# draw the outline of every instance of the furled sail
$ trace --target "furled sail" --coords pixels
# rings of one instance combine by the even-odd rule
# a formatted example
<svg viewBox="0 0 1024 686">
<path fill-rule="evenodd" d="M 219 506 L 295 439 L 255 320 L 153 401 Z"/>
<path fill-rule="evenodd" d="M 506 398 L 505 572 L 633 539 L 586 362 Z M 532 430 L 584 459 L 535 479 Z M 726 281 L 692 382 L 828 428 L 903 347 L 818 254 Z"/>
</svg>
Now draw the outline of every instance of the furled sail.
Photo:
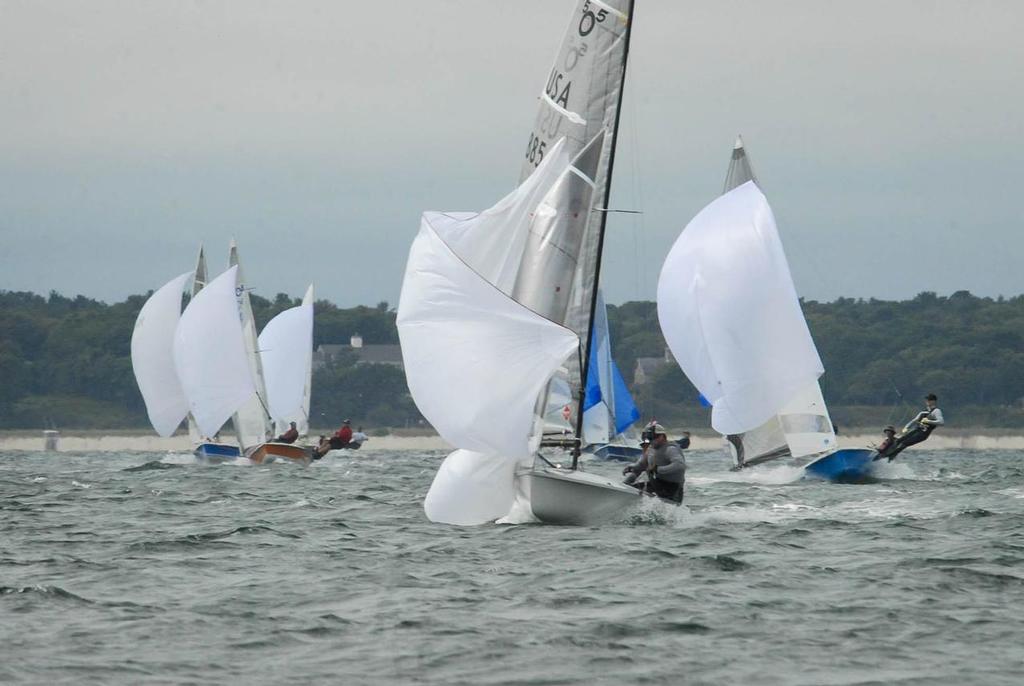
<svg viewBox="0 0 1024 686">
<path fill-rule="evenodd" d="M 235 292 L 239 318 L 242 326 L 247 360 L 256 389 L 256 393 L 238 409 L 233 419 L 239 445 L 243 451 L 264 442 L 270 437 L 272 424 L 268 412 L 266 401 L 267 396 L 258 342 L 257 331 L 245 278 L 240 264 L 237 243 L 232 239 L 229 252 L 229 266 L 237 267 Z"/>
<path fill-rule="evenodd" d="M 277 423 L 279 432 L 285 431 L 291 421 L 295 421 L 300 435 L 308 434 L 308 392 L 310 384 L 313 338 L 313 307 L 310 296 L 301 305 L 284 310 L 269 321 L 260 334 L 258 340 L 267 395 L 268 406 L 272 417 Z"/>
<path fill-rule="evenodd" d="M 779 413 L 761 425 L 741 435 L 730 435 L 729 442 L 737 464 L 754 464 L 781 457 L 800 457 L 819 453 L 836 447 L 836 440 L 831 421 L 817 379 L 797 394 Z M 749 181 L 758 183 L 741 136 L 737 136 L 727 173 L 723 192 L 727 192 Z"/>
<path fill-rule="evenodd" d="M 671 351 L 690 380 L 712 405 L 712 426 L 722 434 L 739 434 L 764 424 L 818 378 L 824 371 L 802 313 L 772 213 L 765 197 L 753 182 L 748 182 L 713 201 L 691 221 L 674 244 L 662 268 L 657 290 L 659 322 Z"/>
<path fill-rule="evenodd" d="M 203 437 L 213 438 L 226 421 L 255 394 L 255 385 L 246 357 L 246 351 L 235 293 L 237 267 L 232 267 L 212 281 L 195 296 L 182 315 L 176 330 L 174 344 L 175 367 L 191 411 Z"/>
<path fill-rule="evenodd" d="M 578 334 L 583 344 L 583 356 L 569 367 L 573 398 L 579 398 L 585 372 L 582 368 L 588 354 L 591 320 L 597 283 L 615 143 L 627 54 L 632 0 L 578 0 L 539 99 L 539 110 L 529 136 L 520 179 L 525 180 L 532 170 L 544 160 L 554 144 L 564 138 L 566 155 L 575 159 L 603 133 L 608 138 L 600 145 L 589 176 L 593 189 L 587 205 L 579 206 L 572 219 L 580 226 L 572 232 L 581 236 L 575 249 L 571 293 L 560 293 L 567 301 L 567 310 L 557 319 Z M 540 312 L 539 302 L 547 298 L 549 290 L 535 283 L 536 292 L 529 306 Z M 573 401 L 574 416 L 579 410 Z"/>
<path fill-rule="evenodd" d="M 157 433 L 164 437 L 171 436 L 188 413 L 188 403 L 174 367 L 174 336 L 181 314 L 183 288 L 192 273 L 188 272 L 173 279 L 151 295 L 139 312 L 131 338 L 131 357 L 133 370 L 151 422 Z"/>
</svg>

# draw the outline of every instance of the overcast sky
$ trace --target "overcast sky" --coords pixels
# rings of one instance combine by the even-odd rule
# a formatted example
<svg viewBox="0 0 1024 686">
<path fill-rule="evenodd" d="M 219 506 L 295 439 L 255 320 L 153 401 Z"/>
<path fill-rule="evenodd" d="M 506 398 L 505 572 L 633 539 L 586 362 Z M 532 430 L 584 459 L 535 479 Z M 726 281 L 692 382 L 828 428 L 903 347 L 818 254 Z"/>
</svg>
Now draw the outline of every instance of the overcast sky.
<svg viewBox="0 0 1024 686">
<path fill-rule="evenodd" d="M 515 184 L 540 93 L 575 0 L 446 0 L 226 2 L 0 0 L 0 289 L 81 294 L 112 301 L 154 288 L 191 267 L 199 242 L 205 243 L 215 273 L 225 266 L 230 236 L 237 237 L 248 277 L 260 295 L 300 294 L 312 279 L 320 295 L 345 305 L 397 302 L 407 252 L 422 210 L 477 210 L 490 206 Z M 1024 292 L 1024 205 L 1020 185 L 1024 152 L 1023 2 L 862 1 L 855 3 L 638 0 L 611 206 L 644 211 L 642 217 L 612 216 L 602 277 L 609 302 L 653 298 L 660 263 L 683 226 L 721 191 L 734 136 L 743 133 L 756 172 L 776 214 L 798 290 L 805 297 L 827 301 L 839 296 L 905 298 L 924 290 L 1012 295 Z"/>
</svg>

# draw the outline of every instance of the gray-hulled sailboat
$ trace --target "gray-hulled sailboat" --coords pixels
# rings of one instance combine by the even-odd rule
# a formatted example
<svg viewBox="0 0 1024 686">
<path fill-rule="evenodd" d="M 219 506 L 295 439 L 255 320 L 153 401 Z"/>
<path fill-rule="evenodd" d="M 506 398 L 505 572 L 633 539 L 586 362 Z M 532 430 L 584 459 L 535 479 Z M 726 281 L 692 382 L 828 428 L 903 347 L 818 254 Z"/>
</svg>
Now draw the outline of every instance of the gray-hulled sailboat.
<svg viewBox="0 0 1024 686">
<path fill-rule="evenodd" d="M 578 458 L 584 423 L 582 404 L 584 381 L 587 377 L 601 256 L 633 6 L 630 0 L 579 0 L 540 99 L 540 110 L 530 133 L 518 188 L 492 208 L 480 213 L 425 213 L 410 253 L 398 313 L 398 325 L 410 390 L 422 413 L 448 442 L 459 448 L 442 463 L 424 503 L 428 519 L 457 524 L 477 524 L 501 518 L 533 518 L 552 523 L 590 523 L 613 517 L 641 501 L 639 492 L 616 481 L 580 471 Z M 549 384 L 555 375 L 572 389 L 570 408 L 573 432 L 565 437 L 544 439 L 544 420 Z M 572 449 L 571 464 L 561 465 L 538 452 L 543 447 Z"/>
</svg>

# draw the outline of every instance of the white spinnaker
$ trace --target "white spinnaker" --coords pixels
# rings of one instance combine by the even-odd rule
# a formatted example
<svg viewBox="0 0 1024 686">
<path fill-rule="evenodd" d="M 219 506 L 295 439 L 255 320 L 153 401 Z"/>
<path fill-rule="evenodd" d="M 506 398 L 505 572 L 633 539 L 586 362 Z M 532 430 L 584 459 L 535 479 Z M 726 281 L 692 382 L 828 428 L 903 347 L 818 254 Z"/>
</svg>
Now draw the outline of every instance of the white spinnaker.
<svg viewBox="0 0 1024 686">
<path fill-rule="evenodd" d="M 800 392 L 815 382 L 824 370 L 802 313 L 772 213 L 764 195 L 751 181 L 713 201 L 691 221 L 674 244 L 662 268 L 657 291 L 659 321 L 669 347 L 688 378 L 713 405 L 712 426 L 722 434 L 739 434 L 765 423 Z"/>
<path fill-rule="evenodd" d="M 267 396 L 258 342 L 257 330 L 250 301 L 247 284 L 241 265 L 236 242 L 232 239 L 229 252 L 229 266 L 237 266 L 236 285 L 235 292 L 239 318 L 242 326 L 247 360 L 257 393 L 240 407 L 233 418 L 240 449 L 244 450 L 265 442 L 271 433 L 272 427 L 266 400 Z"/>
<path fill-rule="evenodd" d="M 270 320 L 260 334 L 258 339 L 268 403 L 271 415 L 282 431 L 292 421 L 296 422 L 300 434 L 308 433 L 308 409 L 306 392 L 309 386 L 309 376 L 311 367 L 313 332 L 313 305 L 303 304 L 283 311 Z"/>
<path fill-rule="evenodd" d="M 188 413 L 188 403 L 174 367 L 174 343 L 175 331 L 181 316 L 182 295 L 185 283 L 192 276 L 192 272 L 188 272 L 173 279 L 151 295 L 139 312 L 131 338 L 131 357 L 133 370 L 152 425 L 160 436 L 167 437 L 173 433 Z"/>
<path fill-rule="evenodd" d="M 553 374 L 576 349 L 579 341 L 573 332 L 540 316 L 505 295 L 463 262 L 441 239 L 426 216 L 411 249 L 400 298 L 397 321 L 409 389 L 420 411 L 445 440 L 456 447 L 505 458 L 522 459 L 530 457 L 537 445 L 531 439 L 537 398 Z"/>
<path fill-rule="evenodd" d="M 246 358 L 245 346 L 235 293 L 236 267 L 232 267 L 212 281 L 196 295 L 182 315 L 175 333 L 174 352 L 175 367 L 191 411 L 203 437 L 212 438 L 239 407 L 255 395 L 255 386 Z"/>
<path fill-rule="evenodd" d="M 424 511 L 429 520 L 434 522 L 466 526 L 478 525 L 494 521 L 508 514 L 515 500 L 514 474 L 515 460 L 495 459 L 491 456 L 467 450 L 456 450 L 446 457 L 435 476 L 424 502 Z"/>
</svg>

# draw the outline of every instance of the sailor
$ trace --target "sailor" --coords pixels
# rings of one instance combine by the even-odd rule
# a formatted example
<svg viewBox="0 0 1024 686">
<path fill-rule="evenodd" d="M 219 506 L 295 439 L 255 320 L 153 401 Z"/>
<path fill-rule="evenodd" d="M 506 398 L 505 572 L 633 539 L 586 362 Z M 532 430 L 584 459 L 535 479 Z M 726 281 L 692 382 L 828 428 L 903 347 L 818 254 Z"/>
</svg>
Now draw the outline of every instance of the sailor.
<svg viewBox="0 0 1024 686">
<path fill-rule="evenodd" d="M 328 438 L 321 436 L 319 445 L 313 451 L 313 459 L 319 459 L 331 450 L 347 448 L 353 436 L 350 419 L 345 419 L 341 427 L 333 435 Z"/>
<path fill-rule="evenodd" d="M 290 424 L 289 429 L 274 439 L 275 442 L 291 444 L 295 442 L 298 439 L 299 435 L 297 428 L 296 422 L 292 421 Z"/>
<path fill-rule="evenodd" d="M 689 431 L 682 431 L 682 437 L 675 442 L 681 450 L 685 450 L 689 448 L 691 440 L 690 439 L 691 435 Z"/>
<path fill-rule="evenodd" d="M 879 450 L 879 457 L 888 457 L 890 463 L 901 452 L 911 446 L 925 441 L 938 426 L 944 425 L 944 418 L 942 412 L 937 406 L 937 396 L 933 393 L 929 393 L 926 397 L 926 408 L 912 419 L 895 438 L 893 445 L 883 451 Z"/>
<path fill-rule="evenodd" d="M 890 425 L 884 428 L 883 431 L 885 438 L 879 445 L 877 449 L 880 454 L 885 452 L 892 448 L 895 441 L 895 436 L 896 432 L 894 426 Z"/>
<path fill-rule="evenodd" d="M 360 448 L 363 443 L 370 439 L 367 434 L 363 433 L 362 428 L 358 427 L 356 431 L 352 435 L 351 439 L 347 447 L 350 449 L 356 450 Z"/>
<path fill-rule="evenodd" d="M 635 463 L 626 467 L 623 471 L 624 475 L 628 474 L 626 483 L 642 489 L 661 498 L 681 503 L 683 498 L 686 464 L 682 451 L 676 443 L 669 441 L 664 427 L 653 421 L 644 431 L 644 436 L 650 443 L 645 449 L 643 456 Z M 646 483 L 636 483 L 636 477 L 646 472 L 647 476 Z"/>
</svg>

